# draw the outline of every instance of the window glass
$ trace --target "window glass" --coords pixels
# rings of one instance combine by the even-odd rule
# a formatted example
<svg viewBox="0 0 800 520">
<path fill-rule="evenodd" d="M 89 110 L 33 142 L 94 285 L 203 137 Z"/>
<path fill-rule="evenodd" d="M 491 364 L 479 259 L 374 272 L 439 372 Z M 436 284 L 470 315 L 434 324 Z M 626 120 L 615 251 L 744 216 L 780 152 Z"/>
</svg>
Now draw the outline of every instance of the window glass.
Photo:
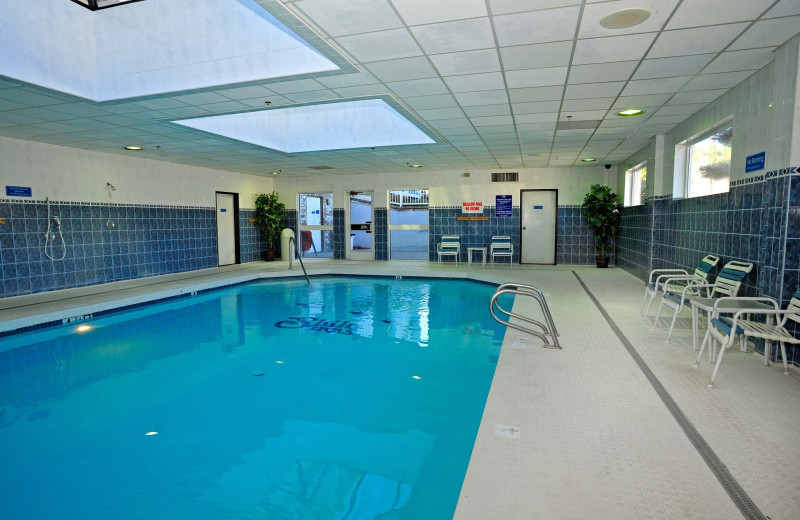
<svg viewBox="0 0 800 520">
<path fill-rule="evenodd" d="M 389 190 L 389 253 L 391 259 L 405 259 L 424 260 L 428 259 L 428 230 L 429 226 L 428 189 L 419 189 L 415 190 Z"/>
<path fill-rule="evenodd" d="M 690 198 L 728 192 L 730 184 L 731 146 L 733 127 L 729 126 L 701 140 L 688 144 L 686 175 L 687 173 L 686 196 Z"/>
<path fill-rule="evenodd" d="M 625 178 L 624 207 L 642 205 L 645 199 L 646 179 L 647 170 L 646 166 L 646 162 L 644 162 L 626 171 Z"/>
</svg>

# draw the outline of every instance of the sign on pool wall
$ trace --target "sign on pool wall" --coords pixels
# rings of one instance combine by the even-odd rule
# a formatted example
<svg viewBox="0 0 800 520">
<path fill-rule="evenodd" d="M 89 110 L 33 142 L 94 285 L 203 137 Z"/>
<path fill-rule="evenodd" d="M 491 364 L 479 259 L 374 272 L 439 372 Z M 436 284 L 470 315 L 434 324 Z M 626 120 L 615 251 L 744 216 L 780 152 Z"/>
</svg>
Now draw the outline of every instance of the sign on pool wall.
<svg viewBox="0 0 800 520">
<path fill-rule="evenodd" d="M 496 195 L 496 205 L 495 216 L 501 218 L 512 217 L 512 195 Z"/>
<path fill-rule="evenodd" d="M 483 202 L 462 202 L 462 214 L 477 215 L 483 215 Z"/>
<path fill-rule="evenodd" d="M 746 162 L 746 173 L 762 170 L 765 168 L 765 152 L 760 152 L 760 153 L 748 156 L 747 155 Z"/>
</svg>

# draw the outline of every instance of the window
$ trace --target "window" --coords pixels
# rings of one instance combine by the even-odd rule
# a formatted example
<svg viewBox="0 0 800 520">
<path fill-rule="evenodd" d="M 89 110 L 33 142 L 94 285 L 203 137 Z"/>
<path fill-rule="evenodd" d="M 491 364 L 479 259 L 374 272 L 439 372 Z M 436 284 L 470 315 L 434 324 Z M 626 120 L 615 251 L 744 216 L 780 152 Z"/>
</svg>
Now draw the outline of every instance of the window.
<svg viewBox="0 0 800 520">
<path fill-rule="evenodd" d="M 625 176 L 625 180 L 624 207 L 642 205 L 645 198 L 646 176 L 647 170 L 646 161 L 626 171 Z"/>
<path fill-rule="evenodd" d="M 389 195 L 389 225 L 390 259 L 400 259 L 428 260 L 428 236 L 429 230 L 428 189 L 418 189 L 416 190 L 390 190 Z"/>
<path fill-rule="evenodd" d="M 310 256 L 325 258 L 333 258 L 333 193 L 299 193 L 299 237 L 297 241 L 303 257 Z"/>
<path fill-rule="evenodd" d="M 730 184 L 731 146 L 733 128 L 731 124 L 727 123 L 701 135 L 697 138 L 688 140 L 676 147 L 676 167 L 679 160 L 685 161 L 685 196 L 690 198 L 728 192 Z"/>
</svg>

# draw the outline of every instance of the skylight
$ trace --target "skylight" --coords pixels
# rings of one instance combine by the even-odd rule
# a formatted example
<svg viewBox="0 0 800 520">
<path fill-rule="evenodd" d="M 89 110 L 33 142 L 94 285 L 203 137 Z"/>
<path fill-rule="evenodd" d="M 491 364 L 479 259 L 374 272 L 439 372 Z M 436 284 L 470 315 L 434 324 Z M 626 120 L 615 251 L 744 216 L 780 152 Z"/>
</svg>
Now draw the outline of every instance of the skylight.
<svg viewBox="0 0 800 520">
<path fill-rule="evenodd" d="M 379 99 L 360 100 L 266 110 L 217 116 L 202 117 L 172 121 L 181 125 L 288 153 L 369 147 L 435 143 L 435 141 L 383 100 Z"/>
<path fill-rule="evenodd" d="M 90 12 L 75 3 L 62 0 L 38 0 L 25 3 L 25 9 L 0 9 L 0 74 L 48 88 L 98 101 L 107 101 L 238 83 L 338 70 L 337 66 L 252 0 L 194 0 L 189 8 L 176 0 L 150 0 L 126 4 L 125 9 L 106 9 Z"/>
</svg>

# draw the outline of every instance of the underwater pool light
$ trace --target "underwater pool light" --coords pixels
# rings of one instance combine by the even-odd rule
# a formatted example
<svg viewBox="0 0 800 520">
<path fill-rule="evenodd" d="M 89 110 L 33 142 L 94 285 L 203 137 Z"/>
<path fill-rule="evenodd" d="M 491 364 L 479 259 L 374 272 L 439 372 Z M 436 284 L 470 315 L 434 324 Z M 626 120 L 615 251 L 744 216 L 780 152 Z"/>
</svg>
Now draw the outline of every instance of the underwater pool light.
<svg viewBox="0 0 800 520">
<path fill-rule="evenodd" d="M 83 324 L 81 325 L 80 325 L 76 328 L 77 332 L 86 332 L 92 329 L 91 325 Z"/>
</svg>

